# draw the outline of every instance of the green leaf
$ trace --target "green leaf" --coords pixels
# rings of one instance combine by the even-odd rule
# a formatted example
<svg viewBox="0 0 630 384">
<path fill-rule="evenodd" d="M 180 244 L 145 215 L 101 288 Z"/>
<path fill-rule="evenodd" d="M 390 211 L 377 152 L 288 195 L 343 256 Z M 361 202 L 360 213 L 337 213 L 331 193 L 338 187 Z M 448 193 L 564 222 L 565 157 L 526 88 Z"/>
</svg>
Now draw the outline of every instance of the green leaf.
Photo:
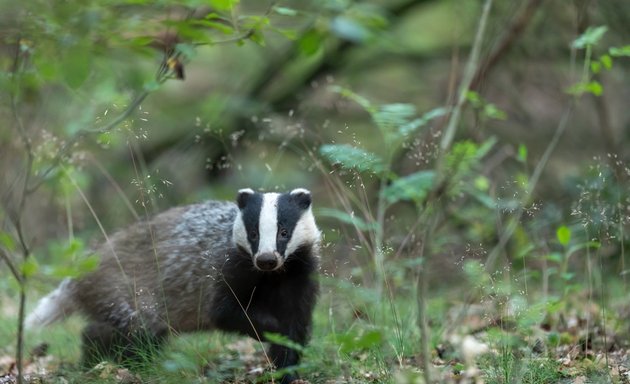
<svg viewBox="0 0 630 384">
<path fill-rule="evenodd" d="M 343 39 L 351 41 L 357 43 L 363 42 L 368 39 L 371 35 L 370 31 L 362 25 L 356 21 L 347 17 L 343 16 L 336 16 L 332 21 L 330 25 L 330 29 L 334 34 Z"/>
<path fill-rule="evenodd" d="M 536 303 L 532 305 L 527 305 L 526 301 L 522 304 L 524 304 L 516 317 L 517 322 L 520 329 L 524 331 L 529 331 L 532 326 L 540 324 L 545 318 L 547 314 L 545 310 L 548 303 L 544 302 Z"/>
<path fill-rule="evenodd" d="M 193 20 L 189 21 L 190 24 L 205 27 L 219 31 L 227 35 L 234 33 L 234 29 L 231 25 L 206 19 L 201 19 L 199 20 Z"/>
<path fill-rule="evenodd" d="M 184 56 L 184 58 L 188 59 L 189 60 L 194 58 L 197 54 L 195 47 L 191 44 L 182 43 L 178 43 L 175 47 L 176 51 Z"/>
<path fill-rule="evenodd" d="M 591 72 L 595 74 L 596 74 L 600 73 L 602 65 L 599 61 L 594 61 L 590 63 Z"/>
<path fill-rule="evenodd" d="M 440 108 L 436 108 L 426 113 L 421 117 L 400 125 L 398 129 L 398 133 L 401 138 L 405 138 L 411 134 L 419 128 L 424 126 L 430 121 L 438 117 L 440 117 L 448 113 L 449 109 L 441 107 Z"/>
<path fill-rule="evenodd" d="M 7 251 L 11 252 L 15 251 L 15 243 L 13 239 L 8 233 L 0 231 L 0 245 L 2 245 Z"/>
<path fill-rule="evenodd" d="M 320 208 L 315 211 L 317 217 L 328 217 L 336 219 L 344 223 L 350 224 L 352 225 L 361 231 L 370 231 L 378 229 L 378 223 L 373 222 L 369 223 L 358 217 L 353 214 L 331 208 Z"/>
<path fill-rule="evenodd" d="M 498 203 L 490 196 L 484 191 L 478 189 L 473 189 L 468 191 L 474 199 L 475 199 L 485 207 L 489 209 L 494 210 L 498 208 Z M 476 185 L 477 188 L 479 187 Z"/>
<path fill-rule="evenodd" d="M 100 256 L 95 254 L 80 259 L 77 265 L 77 272 L 81 275 L 94 271 L 98 266 L 100 262 Z"/>
<path fill-rule="evenodd" d="M 483 102 L 480 95 L 476 92 L 469 89 L 466 93 L 466 98 L 469 103 L 475 108 L 479 108 L 483 103 Z"/>
<path fill-rule="evenodd" d="M 546 255 L 546 259 L 553 262 L 557 263 L 561 263 L 564 257 L 563 256 L 563 255 L 557 252 L 553 252 Z"/>
<path fill-rule="evenodd" d="M 433 186 L 435 179 L 435 172 L 430 170 L 425 171 L 420 171 L 395 180 L 387 187 L 383 191 L 384 196 L 388 203 L 392 204 L 399 201 L 410 201 L 419 202 L 425 199 L 427 195 Z"/>
<path fill-rule="evenodd" d="M 603 92 L 603 87 L 600 82 L 594 81 L 592 81 L 587 84 L 586 91 L 591 93 L 596 96 L 600 96 Z"/>
<path fill-rule="evenodd" d="M 580 36 L 572 43 L 572 47 L 578 49 L 582 49 L 587 46 L 591 46 L 597 44 L 601 39 L 608 29 L 606 26 L 600 26 L 598 27 L 590 27 Z"/>
<path fill-rule="evenodd" d="M 73 238 L 66 244 L 63 250 L 63 256 L 64 260 L 70 261 L 74 260 L 77 256 L 79 254 L 84 251 L 84 242 L 79 239 Z"/>
<path fill-rule="evenodd" d="M 604 54 L 599 59 L 601 63 L 606 70 L 610 70 L 612 67 L 613 62 L 611 56 L 606 54 Z"/>
<path fill-rule="evenodd" d="M 47 274 L 56 278 L 77 278 L 85 274 L 96 270 L 100 262 L 100 255 L 93 254 L 86 257 L 79 258 L 78 261 L 66 261 L 65 264 L 61 264 L 55 265 L 45 271 Z"/>
<path fill-rule="evenodd" d="M 575 84 L 567 89 L 567 93 L 576 96 L 580 96 L 586 93 L 591 93 L 599 97 L 603 92 L 603 87 L 599 82 L 595 81 L 590 82 L 580 82 Z"/>
<path fill-rule="evenodd" d="M 206 42 L 211 43 L 210 39 L 205 28 L 200 28 L 196 25 L 205 22 L 201 20 L 164 20 L 159 22 L 170 29 L 174 29 L 177 33 L 183 40 L 197 42 Z"/>
<path fill-rule="evenodd" d="M 571 231 L 568 227 L 563 225 L 558 228 L 556 232 L 557 240 L 558 238 L 559 243 L 565 247 L 567 247 L 571 239 Z"/>
<path fill-rule="evenodd" d="M 452 147 L 446 158 L 448 168 L 456 173 L 460 172 L 464 173 L 468 172 L 471 168 L 493 148 L 497 141 L 496 137 L 491 137 L 480 145 L 470 140 L 463 140 L 455 143 Z"/>
<path fill-rule="evenodd" d="M 290 339 L 286 336 L 279 334 L 275 333 L 265 332 L 264 335 L 266 341 L 279 345 L 301 352 L 304 350 L 304 347 L 300 344 Z"/>
<path fill-rule="evenodd" d="M 527 161 L 528 151 L 527 147 L 523 144 L 520 144 L 518 148 L 518 160 L 524 163 Z"/>
<path fill-rule="evenodd" d="M 296 31 L 292 29 L 274 28 L 272 29 L 286 38 L 290 40 L 297 40 L 298 36 Z"/>
<path fill-rule="evenodd" d="M 274 6 L 274 11 L 279 14 L 285 16 L 294 16 L 298 15 L 298 11 L 295 10 L 295 9 L 284 7 L 276 6 L 275 8 Z"/>
<path fill-rule="evenodd" d="M 349 169 L 355 169 L 360 172 L 369 172 L 377 174 L 381 174 L 385 172 L 385 166 L 382 159 L 375 154 L 347 144 L 328 144 L 320 147 L 320 153 L 325 157 L 333 164 L 339 165 L 344 168 Z"/>
<path fill-rule="evenodd" d="M 34 257 L 31 256 L 21 264 L 20 269 L 24 277 L 28 278 L 34 275 L 37 271 L 39 266 Z"/>
<path fill-rule="evenodd" d="M 478 148 L 475 154 L 475 160 L 479 160 L 486 156 L 494 147 L 498 140 L 495 136 L 491 136 L 482 143 Z"/>
<path fill-rule="evenodd" d="M 396 127 L 408 122 L 416 113 L 416 110 L 414 106 L 410 104 L 394 103 L 396 104 L 390 104 L 382 105 L 377 112 L 372 115 L 376 124 L 384 129 L 391 129 L 392 127 Z"/>
<path fill-rule="evenodd" d="M 36 52 L 34 56 L 34 65 L 37 69 L 42 78 L 48 81 L 53 81 L 55 82 L 59 80 L 57 77 L 60 69 L 59 62 L 56 60 L 51 60 L 50 57 L 40 55 Z"/>
<path fill-rule="evenodd" d="M 499 120 L 506 120 L 507 118 L 507 113 L 504 111 L 500 109 L 495 105 L 491 103 L 489 103 L 484 106 L 483 112 L 486 117 Z"/>
<path fill-rule="evenodd" d="M 138 36 L 127 40 L 130 45 L 139 46 L 145 46 L 150 44 L 155 41 L 155 37 L 151 36 Z"/>
<path fill-rule="evenodd" d="M 235 5 L 239 3 L 239 0 L 209 0 L 209 2 L 210 6 L 220 11 L 227 11 L 232 9 Z"/>
<path fill-rule="evenodd" d="M 353 329 L 352 331 L 337 336 L 336 341 L 340 347 L 340 352 L 347 354 L 353 352 L 357 352 L 366 350 L 380 346 L 383 341 L 383 335 L 381 331 L 377 330 L 357 331 Z"/>
<path fill-rule="evenodd" d="M 249 40 L 250 40 L 260 46 L 264 47 L 266 44 L 264 36 L 260 30 L 258 29 L 253 29 L 251 35 L 250 33 Z"/>
<path fill-rule="evenodd" d="M 619 47 L 610 47 L 609 52 L 610 56 L 615 57 L 630 57 L 630 45 L 625 45 L 627 46 Z"/>
<path fill-rule="evenodd" d="M 338 86 L 331 86 L 330 89 L 333 92 L 338 93 L 342 96 L 351 100 L 358 104 L 364 109 L 371 114 L 377 113 L 377 108 L 373 106 L 369 100 L 362 96 L 346 88 Z"/>
<path fill-rule="evenodd" d="M 588 241 L 590 242 L 581 243 L 570 247 L 568 251 L 567 252 L 569 255 L 574 253 L 580 250 L 587 249 L 598 249 L 601 247 L 601 243 L 597 241 Z"/>
<path fill-rule="evenodd" d="M 314 29 L 311 29 L 302 36 L 299 41 L 298 45 L 300 52 L 306 56 L 311 56 L 317 53 L 320 49 L 322 45 L 323 41 L 323 35 L 318 31 Z"/>
<path fill-rule="evenodd" d="M 474 184 L 475 188 L 480 191 L 486 191 L 490 188 L 490 184 L 489 179 L 482 175 L 475 177 Z"/>
<path fill-rule="evenodd" d="M 75 45 L 67 51 L 62 59 L 61 71 L 64 79 L 71 88 L 76 89 L 82 85 L 89 75 L 91 67 L 91 59 L 92 55 L 88 46 L 79 45 Z"/>
</svg>

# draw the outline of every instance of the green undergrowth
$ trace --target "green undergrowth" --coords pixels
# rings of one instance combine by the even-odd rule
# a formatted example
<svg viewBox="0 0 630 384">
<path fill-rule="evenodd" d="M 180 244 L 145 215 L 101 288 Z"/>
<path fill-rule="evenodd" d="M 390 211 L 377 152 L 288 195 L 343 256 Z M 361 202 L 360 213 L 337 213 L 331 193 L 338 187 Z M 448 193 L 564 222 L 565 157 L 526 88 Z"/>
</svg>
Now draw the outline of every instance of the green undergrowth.
<svg viewBox="0 0 630 384">
<path fill-rule="evenodd" d="M 574 288 L 569 295 L 550 295 L 544 298 L 536 288 L 538 281 L 531 277 L 527 296 L 522 294 L 523 281 L 502 283 L 496 281 L 483 286 L 436 287 L 428 302 L 433 376 L 435 382 L 456 383 L 473 366 L 485 383 L 537 383 L 572 382 L 580 377 L 587 382 L 621 382 L 619 370 L 624 368 L 628 322 L 624 315 L 624 283 L 620 280 L 608 279 L 606 296 L 582 289 Z M 322 293 L 315 313 L 312 340 L 303 352 L 300 374 L 312 383 L 422 383 L 420 336 L 417 324 L 418 317 L 414 284 L 392 288 L 379 297 L 374 290 L 352 283 L 350 279 L 322 277 Z M 37 360 L 45 369 L 47 383 L 231 383 L 270 382 L 263 344 L 249 338 L 218 332 L 203 332 L 173 336 L 159 353 L 125 368 L 111 364 L 102 364 L 88 371 L 79 368 L 81 327 L 86 323 L 79 316 L 73 316 L 65 321 L 40 330 L 28 331 L 26 339 L 27 351 L 32 351 L 43 343 L 49 344 L 47 357 Z M 0 318 L 0 356 L 14 355 L 15 317 L 12 310 L 14 299 L 3 298 L 5 311 Z M 469 336 L 488 349 L 474 357 L 472 363 L 465 358 L 466 351 L 458 339 Z M 484 277 L 475 275 L 478 282 L 486 281 Z M 35 359 L 29 357 L 29 367 Z"/>
</svg>

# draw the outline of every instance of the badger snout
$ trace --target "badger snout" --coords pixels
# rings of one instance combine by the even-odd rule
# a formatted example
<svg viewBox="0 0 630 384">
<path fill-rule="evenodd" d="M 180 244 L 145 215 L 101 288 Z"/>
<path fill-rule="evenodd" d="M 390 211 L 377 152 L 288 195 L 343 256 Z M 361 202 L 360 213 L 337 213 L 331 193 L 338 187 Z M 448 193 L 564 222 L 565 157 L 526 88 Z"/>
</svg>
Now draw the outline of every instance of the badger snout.
<svg viewBox="0 0 630 384">
<path fill-rule="evenodd" d="M 280 254 L 277 252 L 269 252 L 260 254 L 255 257 L 254 264 L 256 268 L 262 271 L 272 271 L 278 268 L 282 265 Z"/>
</svg>

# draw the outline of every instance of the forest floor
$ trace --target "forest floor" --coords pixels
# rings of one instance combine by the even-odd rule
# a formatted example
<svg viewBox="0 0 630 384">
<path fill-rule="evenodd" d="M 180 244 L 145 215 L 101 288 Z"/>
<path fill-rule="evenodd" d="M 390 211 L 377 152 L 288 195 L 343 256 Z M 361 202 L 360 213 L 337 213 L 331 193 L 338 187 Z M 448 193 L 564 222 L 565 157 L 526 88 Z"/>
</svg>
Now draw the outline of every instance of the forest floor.
<svg viewBox="0 0 630 384">
<path fill-rule="evenodd" d="M 430 361 L 432 382 L 441 383 L 630 383 L 630 308 L 622 296 L 607 299 L 606 307 L 600 304 L 601 299 L 582 299 L 589 296 L 587 292 L 574 292 L 568 299 L 549 301 L 544 305 L 534 303 L 519 307 L 513 298 L 508 302 L 482 300 L 472 304 L 455 304 L 442 298 L 432 299 L 429 303 L 432 340 Z M 27 383 L 232 383 L 271 382 L 262 344 L 254 340 L 218 332 L 181 335 L 172 338 L 163 351 L 154 359 L 128 369 L 106 361 L 86 371 L 78 368 L 82 319 L 74 317 L 41 331 L 28 332 L 26 340 L 27 351 L 24 372 Z M 316 312 L 313 339 L 305 351 L 300 375 L 309 383 L 424 383 L 418 331 L 414 325 L 416 314 L 408 300 L 389 302 L 387 313 L 394 316 L 378 316 L 362 311 L 359 296 L 343 299 L 324 294 Z M 16 383 L 15 340 L 15 306 L 11 299 L 2 299 L 3 309 L 0 318 L 0 376 L 0 384 Z"/>
</svg>

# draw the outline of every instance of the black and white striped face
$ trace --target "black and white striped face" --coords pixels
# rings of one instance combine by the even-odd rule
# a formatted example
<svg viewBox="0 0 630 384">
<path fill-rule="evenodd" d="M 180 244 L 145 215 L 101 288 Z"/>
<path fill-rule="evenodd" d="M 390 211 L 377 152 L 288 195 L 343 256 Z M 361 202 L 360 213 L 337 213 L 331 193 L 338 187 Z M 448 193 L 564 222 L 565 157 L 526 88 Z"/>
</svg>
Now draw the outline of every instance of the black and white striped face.
<svg viewBox="0 0 630 384">
<path fill-rule="evenodd" d="M 279 269 L 290 256 L 303 245 L 312 245 L 319 241 L 320 233 L 315 223 L 311 208 L 311 195 L 308 190 L 300 188 L 284 194 L 274 193 L 257 193 L 250 189 L 242 189 L 238 191 L 237 202 L 239 212 L 236 218 L 233 229 L 233 237 L 235 245 L 251 255 L 255 267 L 262 271 L 271 271 Z"/>
</svg>

